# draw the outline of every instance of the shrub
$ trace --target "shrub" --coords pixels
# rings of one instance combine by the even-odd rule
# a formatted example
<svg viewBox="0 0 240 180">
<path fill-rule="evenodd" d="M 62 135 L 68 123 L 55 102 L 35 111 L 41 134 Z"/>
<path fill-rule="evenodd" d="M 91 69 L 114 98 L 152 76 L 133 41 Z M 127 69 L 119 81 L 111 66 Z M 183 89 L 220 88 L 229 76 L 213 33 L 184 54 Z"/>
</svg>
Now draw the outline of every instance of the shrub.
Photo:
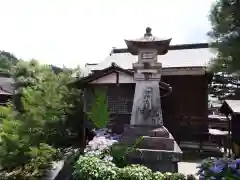
<svg viewBox="0 0 240 180">
<path fill-rule="evenodd" d="M 112 162 L 116 164 L 118 167 L 122 168 L 128 165 L 127 160 L 127 154 L 129 153 L 129 149 L 131 149 L 127 146 L 118 144 L 114 144 L 114 145 L 110 147 L 109 153 L 112 158 Z"/>
<path fill-rule="evenodd" d="M 209 159 L 205 159 L 198 168 L 199 168 L 199 172 L 198 173 L 200 177 L 200 179 L 208 180 L 209 179 L 223 179 L 221 178 L 230 179 L 234 179 L 239 180 L 240 178 L 240 159 L 232 160 L 228 158 L 207 158 Z"/>
<path fill-rule="evenodd" d="M 155 180 L 161 180 L 165 177 L 163 173 L 159 172 L 155 172 L 154 174 L 153 172 L 152 179 Z"/>
<path fill-rule="evenodd" d="M 197 180 L 195 176 L 192 174 L 188 174 L 190 175 L 187 175 L 186 179 L 189 180 Z"/>
<path fill-rule="evenodd" d="M 10 106 L 6 108 L 8 108 L 9 112 L 13 112 L 8 115 L 6 115 L 2 121 L 1 129 L 0 134 L 0 157 L 1 171 L 5 171 L 7 173 L 4 173 L 6 178 L 15 179 L 29 179 L 30 176 L 34 180 L 34 178 L 39 179 L 39 177 L 43 175 L 43 170 L 51 165 L 51 162 L 55 159 L 55 155 L 57 155 L 57 150 L 51 146 L 45 143 L 34 143 L 32 134 L 28 132 L 34 129 L 25 128 L 24 125 L 25 122 L 17 119 L 17 116 L 13 116 L 14 112 Z M 1 109 L 0 107 L 0 112 L 2 112 Z"/>
<path fill-rule="evenodd" d="M 113 163 L 99 159 L 100 158 L 89 156 L 80 156 L 80 157 L 76 163 L 75 165 L 75 169 L 73 175 L 75 180 L 90 180 L 88 179 L 95 180 L 116 180 L 118 169 Z"/>
<path fill-rule="evenodd" d="M 24 149 L 24 151 L 20 150 L 16 150 L 16 152 L 19 151 L 21 159 L 22 159 L 26 160 L 22 162 L 19 162 L 19 156 L 17 153 L 6 156 L 12 157 L 10 158 L 14 159 L 15 156 L 15 163 L 12 159 L 13 162 L 9 162 L 9 163 L 5 162 L 4 167 L 5 173 L 2 173 L 2 179 L 11 179 L 26 180 L 30 179 L 32 180 L 36 180 L 41 179 L 44 175 L 46 168 L 50 168 L 53 158 L 56 153 L 56 150 L 50 146 L 46 144 L 40 144 L 40 146 L 38 147 L 29 147 L 28 149 Z M 6 167 L 10 167 L 7 170 Z M 9 160 L 9 158 L 6 159 Z"/>
<path fill-rule="evenodd" d="M 180 173 L 164 173 L 163 175 L 158 178 L 159 177 L 154 176 L 153 180 L 186 180 L 187 179 L 186 176 Z M 154 173 L 154 175 L 160 173 L 158 172 L 156 173 Z"/>
<path fill-rule="evenodd" d="M 91 113 L 88 114 L 89 118 L 97 128 L 106 128 L 108 124 L 109 120 L 108 107 L 107 98 L 107 94 L 106 90 L 102 89 L 97 89 L 95 93 L 96 94 L 95 98 L 95 102 L 92 104 L 92 108 Z"/>
<path fill-rule="evenodd" d="M 168 173 L 154 172 L 152 178 L 153 176 L 152 180 L 196 180 L 196 178 L 192 175 L 185 176 L 184 174 L 178 173 Z"/>
<path fill-rule="evenodd" d="M 146 167 L 138 165 L 131 165 L 120 169 L 118 174 L 117 178 L 123 180 L 152 180 L 152 171 Z"/>
<path fill-rule="evenodd" d="M 168 173 L 152 172 L 151 170 L 144 166 L 138 165 L 130 165 L 123 168 L 118 168 L 114 163 L 105 161 L 97 157 L 89 156 L 80 156 L 78 161 L 76 163 L 74 169 L 75 169 L 73 175 L 75 180 L 90 180 L 88 179 L 95 180 L 196 180 L 196 179 L 193 175 L 186 176 L 180 173 Z"/>
<path fill-rule="evenodd" d="M 55 158 L 56 153 L 57 155 L 57 150 L 46 144 L 41 143 L 39 147 L 30 147 L 30 150 L 27 154 L 31 157 L 31 159 L 28 163 L 24 165 L 24 171 L 21 173 L 27 178 L 37 177 L 39 178 L 44 176 L 45 170 L 51 167 L 52 163 L 52 162 Z"/>
<path fill-rule="evenodd" d="M 141 137 L 140 137 L 136 140 L 135 144 L 134 144 L 131 146 L 124 145 L 120 144 L 113 144 L 110 148 L 109 152 L 110 156 L 114 157 L 113 158 L 113 162 L 119 167 L 125 167 L 127 164 L 128 156 L 130 153 L 135 151 L 143 139 L 142 135 Z"/>
</svg>

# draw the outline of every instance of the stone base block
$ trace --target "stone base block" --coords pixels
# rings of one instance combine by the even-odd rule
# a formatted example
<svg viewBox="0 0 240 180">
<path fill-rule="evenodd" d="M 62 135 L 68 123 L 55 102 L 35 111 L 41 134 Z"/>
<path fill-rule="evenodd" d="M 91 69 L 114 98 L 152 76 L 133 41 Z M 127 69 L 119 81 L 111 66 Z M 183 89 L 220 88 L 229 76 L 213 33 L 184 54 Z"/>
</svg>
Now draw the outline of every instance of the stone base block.
<svg viewBox="0 0 240 180">
<path fill-rule="evenodd" d="M 152 125 L 144 126 L 129 125 L 125 127 L 125 130 L 122 137 L 121 144 L 132 146 L 131 145 L 135 144 L 136 140 L 141 136 L 143 136 L 143 140 L 140 143 L 137 150 L 128 155 L 128 159 L 130 164 L 140 164 L 146 166 L 154 171 L 167 172 L 178 172 L 178 167 L 177 163 L 181 160 L 182 156 L 182 152 L 178 145 L 169 131 L 165 127 L 161 126 L 156 126 Z"/>
<path fill-rule="evenodd" d="M 174 150 L 174 139 L 172 138 L 159 137 L 155 137 L 143 136 L 143 138 L 138 147 L 141 148 L 152 149 L 157 150 L 161 149 L 162 150 L 170 150 L 168 151 Z M 121 141 L 121 143 L 130 145 L 134 145 L 136 143 L 136 139 L 139 137 L 123 137 Z"/>
<path fill-rule="evenodd" d="M 168 172 L 178 172 L 178 162 L 181 161 L 182 157 L 182 153 L 178 146 L 176 142 L 174 144 L 174 150 L 172 151 L 161 150 L 143 149 L 137 149 L 137 151 L 133 152 L 128 156 L 128 160 L 130 164 L 140 164 L 145 166 L 153 170 L 153 171 Z"/>
<path fill-rule="evenodd" d="M 158 171 L 164 173 L 169 172 L 173 173 L 177 173 L 178 171 L 178 162 L 173 162 L 169 161 L 165 162 L 161 161 L 163 162 L 148 162 L 137 159 L 132 159 L 128 162 L 131 164 L 139 164 L 147 167 L 153 171 L 155 172 Z"/>
<path fill-rule="evenodd" d="M 125 125 L 124 130 L 123 136 L 126 136 L 130 137 L 135 136 L 142 136 L 159 137 L 164 137 L 168 138 L 169 136 L 169 132 L 164 126 L 154 125 Z"/>
</svg>

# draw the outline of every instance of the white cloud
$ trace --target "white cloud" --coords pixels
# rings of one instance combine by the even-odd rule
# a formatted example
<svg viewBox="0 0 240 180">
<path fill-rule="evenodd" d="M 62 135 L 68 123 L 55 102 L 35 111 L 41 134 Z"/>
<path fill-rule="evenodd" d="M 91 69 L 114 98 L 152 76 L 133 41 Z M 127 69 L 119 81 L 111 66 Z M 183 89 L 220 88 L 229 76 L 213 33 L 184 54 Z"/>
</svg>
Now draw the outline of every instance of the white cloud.
<svg viewBox="0 0 240 180">
<path fill-rule="evenodd" d="M 0 33 L 0 49 L 14 53 L 17 56 L 26 59 L 34 58 L 39 60 L 43 63 L 49 63 L 57 65 L 65 65 L 71 67 L 75 67 L 78 63 L 82 66 L 87 62 L 97 62 L 101 60 L 110 53 L 112 47 L 125 47 L 124 38 L 135 38 L 142 36 L 147 26 L 152 27 L 154 35 L 161 37 L 169 37 L 173 38 L 172 43 L 175 44 L 207 41 L 206 33 L 210 28 L 207 17 L 212 0 L 164 0 L 101 0 L 20 0 L 0 0 L 0 20 L 1 24 Z"/>
</svg>

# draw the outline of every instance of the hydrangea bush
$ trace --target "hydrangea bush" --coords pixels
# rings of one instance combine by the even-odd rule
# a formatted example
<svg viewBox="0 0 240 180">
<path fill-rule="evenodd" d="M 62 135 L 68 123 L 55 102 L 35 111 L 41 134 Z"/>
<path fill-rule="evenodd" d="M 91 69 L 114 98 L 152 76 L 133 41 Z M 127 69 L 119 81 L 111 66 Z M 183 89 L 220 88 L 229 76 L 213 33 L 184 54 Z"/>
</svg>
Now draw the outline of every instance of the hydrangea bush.
<svg viewBox="0 0 240 180">
<path fill-rule="evenodd" d="M 196 180 L 195 178 L 193 179 L 188 179 L 188 177 L 182 174 L 178 173 L 167 173 L 153 172 L 149 169 L 146 167 L 139 165 L 130 165 L 123 168 L 118 168 L 114 163 L 105 161 L 106 160 L 99 159 L 98 157 L 88 156 L 80 156 L 79 160 L 77 161 L 75 166 L 75 170 L 73 174 L 75 180 L 129 180 Z"/>
<path fill-rule="evenodd" d="M 165 174 L 158 172 L 153 173 L 151 170 L 143 166 L 137 165 L 133 165 L 127 166 L 127 163 L 125 161 L 127 151 L 125 147 L 118 146 L 118 142 L 122 136 L 115 134 L 111 133 L 111 131 L 107 129 L 100 129 L 95 131 L 96 136 L 88 144 L 85 149 L 85 155 L 80 157 L 77 163 L 76 163 L 75 177 L 79 177 L 77 175 L 81 175 L 81 177 L 87 177 L 89 174 L 93 179 L 101 180 L 102 176 L 103 178 L 111 180 L 113 179 L 130 180 L 192 180 L 197 179 L 192 175 L 186 176 L 182 174 L 178 173 L 165 173 Z M 203 161 L 199 167 L 199 173 L 198 171 L 199 180 L 206 180 L 211 179 L 220 180 L 227 179 L 240 180 L 240 159 L 233 160 L 226 158 L 208 158 Z"/>
<path fill-rule="evenodd" d="M 121 136 L 112 133 L 107 129 L 101 129 L 95 131 L 96 135 L 93 140 L 89 142 L 85 149 L 85 155 L 80 157 L 75 166 L 74 176 L 76 180 L 123 180 L 194 180 L 195 178 L 193 175 L 185 176 L 179 173 L 167 173 L 163 174 L 159 172 L 154 173 L 146 167 L 138 165 L 133 165 L 127 166 L 126 159 L 128 153 L 136 149 L 138 144 L 143 140 L 140 138 L 133 147 L 123 147 L 122 145 L 118 145 L 118 141 Z M 221 159 L 207 159 L 203 161 L 199 167 L 199 180 L 206 180 L 210 179 L 221 180 L 240 180 L 240 160 L 232 160 L 223 158 Z M 105 93 L 100 93 L 96 99 L 96 102 L 93 107 L 92 112 L 89 116 L 90 118 L 97 128 L 103 128 L 107 126 L 109 120 L 106 100 Z"/>
<path fill-rule="evenodd" d="M 138 165 L 130 165 L 123 168 L 120 168 L 119 171 L 117 178 L 123 180 L 150 180 L 153 178 L 151 177 L 152 171 L 146 167 Z"/>
<path fill-rule="evenodd" d="M 199 177 L 199 179 L 202 180 L 214 179 L 219 180 L 227 179 L 232 180 L 240 180 L 240 159 L 233 160 L 228 158 L 207 158 L 209 159 L 205 159 L 198 168 L 199 168 L 199 173 L 198 171 Z"/>
<path fill-rule="evenodd" d="M 89 142 L 85 149 L 85 156 L 94 156 L 104 160 L 113 162 L 114 163 L 119 167 L 124 167 L 128 164 L 127 161 L 128 154 L 135 150 L 141 141 L 142 137 L 136 140 L 135 144 L 131 146 L 125 146 L 121 144 L 118 143 L 121 137 L 121 135 L 116 135 L 118 134 L 111 133 L 111 130 L 105 128 L 105 129 L 94 130 L 96 135 L 91 142 Z"/>
<path fill-rule="evenodd" d="M 100 129 L 98 130 L 94 130 L 96 135 L 93 139 L 94 140 L 89 141 L 89 142 L 84 151 L 86 156 L 96 156 L 100 158 L 100 159 L 104 159 L 108 161 L 111 161 L 113 158 L 110 156 L 109 151 L 113 144 L 117 143 L 121 136 L 116 134 L 111 134 L 111 131 L 107 129 Z"/>
<path fill-rule="evenodd" d="M 102 160 L 96 157 L 86 156 L 80 156 L 80 157 L 76 163 L 75 168 L 75 172 L 74 170 L 73 176 L 75 180 L 116 180 L 118 169 L 115 164 L 107 161 Z"/>
<path fill-rule="evenodd" d="M 145 166 L 137 165 L 128 165 L 124 162 L 126 153 L 132 150 L 135 146 L 125 149 L 125 147 L 119 147 L 118 142 L 121 136 L 116 134 L 112 134 L 108 129 L 102 129 L 98 130 L 94 130 L 96 135 L 93 140 L 89 142 L 85 149 L 85 154 L 79 158 L 75 165 L 75 169 L 73 175 L 75 180 L 90 180 L 88 179 L 95 180 L 187 180 L 187 177 L 182 174 L 176 173 L 167 173 L 163 174 L 159 172 L 153 172 Z M 138 140 L 136 144 L 140 141 Z"/>
</svg>

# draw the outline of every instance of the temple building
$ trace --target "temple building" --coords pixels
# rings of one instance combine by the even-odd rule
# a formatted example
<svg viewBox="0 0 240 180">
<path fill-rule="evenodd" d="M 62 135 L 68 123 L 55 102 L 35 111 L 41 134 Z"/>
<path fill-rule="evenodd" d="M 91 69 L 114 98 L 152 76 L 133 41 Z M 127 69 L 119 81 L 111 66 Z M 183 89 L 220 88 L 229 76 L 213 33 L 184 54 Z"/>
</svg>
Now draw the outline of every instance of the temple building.
<svg viewBox="0 0 240 180">
<path fill-rule="evenodd" d="M 2 106 L 3 104 L 3 106 L 7 105 L 7 103 L 12 99 L 13 91 L 14 93 L 13 87 L 13 83 L 12 78 L 11 78 L 9 73 L 1 72 L 0 73 L 0 106 Z"/>
<path fill-rule="evenodd" d="M 162 81 L 167 84 L 160 84 L 160 92 L 162 99 L 162 106 L 163 120 L 164 124 L 173 135 L 177 141 L 194 139 L 202 137 L 203 134 L 208 134 L 208 85 L 211 81 L 213 75 L 207 71 L 207 66 L 209 62 L 214 55 L 207 43 L 201 43 L 197 44 L 193 44 L 171 45 L 167 54 L 158 57 L 158 62 L 162 62 Z M 111 52 L 109 56 L 98 64 L 87 64 L 83 70 L 84 77 L 79 80 L 77 85 L 85 88 L 86 111 L 90 112 L 92 103 L 94 100 L 94 90 L 101 88 L 105 88 L 107 91 L 107 99 L 109 111 L 111 118 L 110 125 L 113 131 L 118 133 L 122 133 L 124 128 L 124 124 L 129 124 L 131 117 L 132 108 L 135 85 L 135 81 L 133 77 L 134 71 L 132 68 L 132 64 L 137 62 L 138 57 L 131 54 L 128 49 L 119 49 L 115 48 Z M 167 91 L 167 86 L 171 86 L 172 90 L 170 94 Z"/>
</svg>

